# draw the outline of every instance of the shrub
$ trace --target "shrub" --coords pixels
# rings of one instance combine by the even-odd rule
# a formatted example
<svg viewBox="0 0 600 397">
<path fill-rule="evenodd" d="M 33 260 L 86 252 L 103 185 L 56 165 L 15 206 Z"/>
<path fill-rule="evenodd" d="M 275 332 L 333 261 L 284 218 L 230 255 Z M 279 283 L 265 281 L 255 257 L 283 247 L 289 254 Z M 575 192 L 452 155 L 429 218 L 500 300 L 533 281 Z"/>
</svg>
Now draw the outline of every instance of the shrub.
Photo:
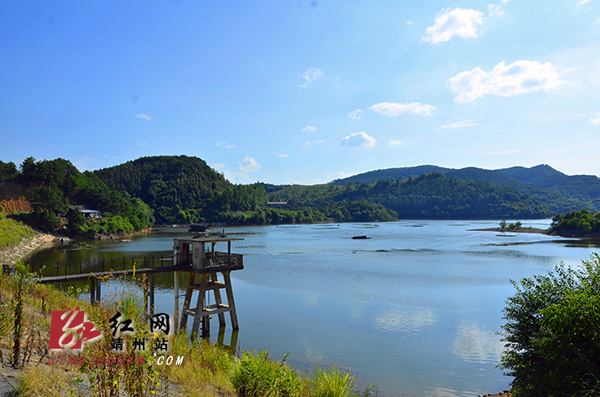
<svg viewBox="0 0 600 397">
<path fill-rule="evenodd" d="M 241 358 L 236 361 L 231 379 L 234 387 L 240 396 L 299 396 L 302 388 L 302 382 L 297 373 L 285 364 L 286 356 L 281 362 L 272 360 L 268 358 L 268 351 L 262 352 L 244 352 Z"/>
<path fill-rule="evenodd" d="M 315 397 L 349 397 L 354 389 L 354 376 L 344 372 L 343 373 L 339 367 L 332 366 L 328 371 L 318 367 L 314 372 L 310 380 L 310 383 L 312 387 L 312 395 Z"/>
<path fill-rule="evenodd" d="M 562 265 L 556 267 L 555 272 L 523 279 L 520 286 L 512 282 L 518 292 L 507 300 L 507 305 L 504 311 L 507 322 L 503 327 L 507 350 L 503 356 L 500 367 L 508 371 L 506 374 L 514 377 L 512 385 L 516 395 L 523 396 L 549 396 L 600 395 L 600 301 L 600 256 L 595 253 L 591 260 L 583 262 L 583 268 L 575 270 Z"/>
</svg>

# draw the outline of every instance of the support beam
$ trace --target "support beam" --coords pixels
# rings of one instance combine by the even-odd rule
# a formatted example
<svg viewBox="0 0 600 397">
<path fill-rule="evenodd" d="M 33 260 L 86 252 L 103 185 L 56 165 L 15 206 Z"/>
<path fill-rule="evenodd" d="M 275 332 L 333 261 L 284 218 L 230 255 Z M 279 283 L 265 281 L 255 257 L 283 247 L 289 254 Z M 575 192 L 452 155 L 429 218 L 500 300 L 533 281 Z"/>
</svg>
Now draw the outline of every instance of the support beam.
<svg viewBox="0 0 600 397">
<path fill-rule="evenodd" d="M 150 295 L 150 299 L 149 316 L 152 317 L 154 316 L 154 310 L 155 302 L 154 298 L 155 274 L 151 272 L 150 277 L 150 289 L 149 293 Z"/>
<path fill-rule="evenodd" d="M 100 279 L 96 279 L 96 302 L 100 302 L 101 300 L 101 286 L 102 280 Z"/>
<path fill-rule="evenodd" d="M 239 329 L 234 299 L 231 281 L 230 276 L 230 271 L 225 271 L 227 272 L 222 272 L 224 279 L 226 287 L 226 292 L 228 301 L 228 305 L 230 309 L 230 315 L 232 324 L 232 328 L 235 330 Z"/>
<path fill-rule="evenodd" d="M 183 311 L 184 310 L 189 309 L 193 291 L 194 290 L 190 288 L 190 285 L 194 284 L 195 278 L 195 273 L 193 272 L 189 272 L 189 283 L 188 287 L 186 291 L 186 295 L 184 301 L 182 313 Z M 186 315 L 182 315 L 181 320 L 180 327 L 178 328 L 185 330 L 187 325 L 187 320 L 188 316 Z"/>
<path fill-rule="evenodd" d="M 198 294 L 197 303 L 196 307 L 194 311 L 194 319 L 192 329 L 192 336 L 198 333 L 200 323 L 202 320 L 202 336 L 206 336 L 210 331 L 208 326 L 203 319 L 202 314 L 204 310 L 204 305 L 209 275 L 207 274 L 201 274 L 201 279 L 200 286 L 198 290 Z M 190 287 L 187 288 L 190 290 Z"/>
<path fill-rule="evenodd" d="M 177 333 L 179 324 L 178 325 L 179 319 L 179 272 L 174 272 L 174 318 L 173 323 L 174 331 L 175 335 Z"/>
<path fill-rule="evenodd" d="M 218 307 L 222 305 L 222 301 L 221 297 L 220 290 L 219 288 L 214 288 L 213 290 L 215 297 L 215 302 L 217 306 Z M 224 313 L 219 313 L 218 315 L 220 328 L 221 327 L 225 327 L 226 326 L 225 317 Z M 218 278 L 216 273 L 211 273 L 210 276 L 213 283 L 218 283 Z"/>
<path fill-rule="evenodd" d="M 90 281 L 90 304 L 94 304 L 96 299 L 96 291 L 95 293 L 96 285 L 96 280 L 95 278 L 91 278 Z"/>
</svg>

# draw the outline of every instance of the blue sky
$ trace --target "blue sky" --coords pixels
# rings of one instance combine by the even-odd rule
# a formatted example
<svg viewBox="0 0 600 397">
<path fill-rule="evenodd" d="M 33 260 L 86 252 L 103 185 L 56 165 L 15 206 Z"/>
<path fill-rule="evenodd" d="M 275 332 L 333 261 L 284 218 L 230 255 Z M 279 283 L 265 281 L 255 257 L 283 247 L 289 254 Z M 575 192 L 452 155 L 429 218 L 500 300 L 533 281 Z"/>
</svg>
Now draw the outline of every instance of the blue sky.
<svg viewBox="0 0 600 397">
<path fill-rule="evenodd" d="M 82 171 L 117 165 L 143 156 L 183 154 L 200 157 L 234 183 L 266 182 L 312 184 L 375 169 L 430 164 L 456 168 L 473 166 L 492 169 L 520 165 L 548 164 L 568 174 L 600 174 L 600 0 L 510 1 L 414 1 L 294 0 L 252 1 L 163 0 L 159 1 L 3 1 L 0 5 L 0 160 L 21 163 L 28 155 L 40 159 L 68 158 Z"/>
</svg>

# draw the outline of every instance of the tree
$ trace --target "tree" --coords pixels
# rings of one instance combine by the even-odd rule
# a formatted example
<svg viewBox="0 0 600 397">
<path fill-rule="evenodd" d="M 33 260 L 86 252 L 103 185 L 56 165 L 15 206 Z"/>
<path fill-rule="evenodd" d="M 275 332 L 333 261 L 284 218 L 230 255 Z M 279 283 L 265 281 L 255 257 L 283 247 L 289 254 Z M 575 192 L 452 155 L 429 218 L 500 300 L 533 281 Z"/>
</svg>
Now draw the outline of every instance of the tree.
<svg viewBox="0 0 600 397">
<path fill-rule="evenodd" d="M 0 181 L 4 181 L 13 179 L 17 177 L 18 175 L 18 171 L 15 164 L 12 162 L 5 163 L 1 161 L 0 162 Z"/>
<path fill-rule="evenodd" d="M 505 219 L 503 219 L 500 223 L 500 227 L 503 231 L 504 230 L 507 228 L 507 223 Z"/>
<path fill-rule="evenodd" d="M 583 396 L 600 394 L 600 311 L 600 256 L 595 253 L 591 260 L 583 262 L 583 268 L 575 270 L 563 264 L 547 275 L 538 275 L 531 278 L 524 278 L 519 285 L 515 282 L 516 294 L 508 299 L 504 317 L 507 321 L 503 327 L 507 350 L 503 356 L 500 366 L 507 371 L 507 375 L 515 377 L 512 384 L 515 394 L 522 396 Z"/>
</svg>

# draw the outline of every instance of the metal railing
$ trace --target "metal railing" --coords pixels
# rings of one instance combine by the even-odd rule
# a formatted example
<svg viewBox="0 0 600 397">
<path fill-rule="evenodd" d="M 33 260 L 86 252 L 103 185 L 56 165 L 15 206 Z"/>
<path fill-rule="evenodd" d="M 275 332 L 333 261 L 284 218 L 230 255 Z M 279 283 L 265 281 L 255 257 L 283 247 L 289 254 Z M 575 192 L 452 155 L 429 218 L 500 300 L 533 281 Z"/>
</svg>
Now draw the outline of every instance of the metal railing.
<svg viewBox="0 0 600 397">
<path fill-rule="evenodd" d="M 128 258 L 124 257 L 118 258 L 110 258 L 94 259 L 86 261 L 80 261 L 77 263 L 70 263 L 40 264 L 29 263 L 30 272 L 34 273 L 43 270 L 43 275 L 48 276 L 53 276 L 79 274 L 87 273 L 93 271 L 127 270 L 131 269 L 135 266 L 137 269 L 144 268 L 158 268 L 172 265 L 173 255 L 160 255 L 162 256 L 142 257 L 134 257 Z"/>
</svg>

